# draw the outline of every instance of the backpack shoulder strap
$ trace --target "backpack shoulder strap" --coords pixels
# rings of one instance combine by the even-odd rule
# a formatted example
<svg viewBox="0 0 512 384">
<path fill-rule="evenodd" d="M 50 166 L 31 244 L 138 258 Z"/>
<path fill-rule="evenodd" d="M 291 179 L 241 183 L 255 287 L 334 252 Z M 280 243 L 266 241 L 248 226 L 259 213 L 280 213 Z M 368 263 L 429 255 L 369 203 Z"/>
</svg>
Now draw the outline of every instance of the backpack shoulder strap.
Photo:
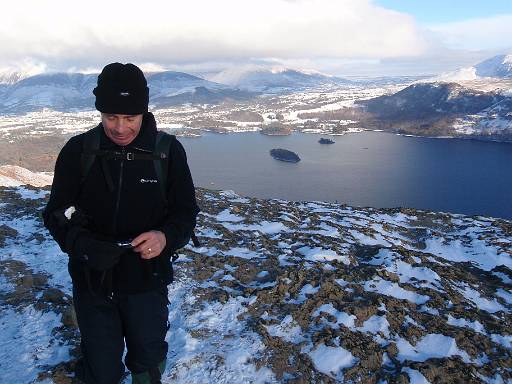
<svg viewBox="0 0 512 384">
<path fill-rule="evenodd" d="M 100 145 L 100 125 L 90 130 L 84 134 L 84 138 L 82 146 L 82 150 L 80 164 L 81 178 L 81 182 L 83 182 L 91 168 L 94 162 L 96 157 L 96 153 L 99 149 Z"/>
<path fill-rule="evenodd" d="M 167 178 L 169 167 L 170 157 L 169 159 L 170 146 L 175 137 L 162 131 L 158 131 L 156 139 L 154 154 L 157 157 L 153 160 L 156 174 L 160 187 L 162 195 L 164 201 L 167 202 Z"/>
<path fill-rule="evenodd" d="M 170 162 L 170 148 L 172 141 L 176 139 L 174 135 L 171 135 L 162 131 L 158 131 L 156 141 L 154 154 L 156 157 L 154 164 L 157 178 L 160 184 L 160 187 L 163 198 L 167 205 L 167 179 Z M 191 237 L 195 247 L 200 247 L 200 243 L 193 230 Z M 174 262 L 178 258 L 178 254 L 175 251 L 170 261 Z"/>
</svg>

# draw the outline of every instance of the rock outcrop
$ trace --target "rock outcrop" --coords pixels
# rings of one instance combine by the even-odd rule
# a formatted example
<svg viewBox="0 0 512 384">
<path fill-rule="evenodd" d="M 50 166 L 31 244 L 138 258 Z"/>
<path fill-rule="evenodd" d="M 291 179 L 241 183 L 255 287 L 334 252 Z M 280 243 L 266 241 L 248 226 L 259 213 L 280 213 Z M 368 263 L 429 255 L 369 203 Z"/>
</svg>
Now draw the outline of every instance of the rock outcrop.
<svg viewBox="0 0 512 384">
<path fill-rule="evenodd" d="M 318 383 L 357 382 L 374 383 L 385 382 L 477 383 L 510 381 L 512 361 L 512 222 L 488 217 L 456 215 L 402 208 L 388 209 L 358 208 L 323 202 L 294 202 L 240 197 L 232 192 L 196 189 L 201 209 L 196 232 L 202 244 L 198 249 L 188 244 L 175 265 L 176 280 L 170 287 L 170 321 L 168 368 L 162 383 L 219 382 Z M 7 382 L 39 382 L 72 383 L 72 369 L 79 355 L 76 325 L 70 301 L 70 282 L 67 273 L 67 259 L 43 228 L 38 213 L 46 201 L 47 190 L 24 188 L 0 188 L 1 246 L 0 267 L 0 334 L 2 377 Z"/>
</svg>

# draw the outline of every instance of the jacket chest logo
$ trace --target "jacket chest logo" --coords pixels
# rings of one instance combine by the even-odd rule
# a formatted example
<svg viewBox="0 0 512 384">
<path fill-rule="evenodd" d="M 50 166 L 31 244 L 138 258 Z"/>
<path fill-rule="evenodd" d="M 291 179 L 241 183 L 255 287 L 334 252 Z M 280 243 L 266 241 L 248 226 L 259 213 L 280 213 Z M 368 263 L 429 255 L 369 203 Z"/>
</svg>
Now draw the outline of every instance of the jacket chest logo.
<svg viewBox="0 0 512 384">
<path fill-rule="evenodd" d="M 140 183 L 158 183 L 158 180 L 154 179 L 147 179 L 141 178 L 140 181 Z"/>
</svg>

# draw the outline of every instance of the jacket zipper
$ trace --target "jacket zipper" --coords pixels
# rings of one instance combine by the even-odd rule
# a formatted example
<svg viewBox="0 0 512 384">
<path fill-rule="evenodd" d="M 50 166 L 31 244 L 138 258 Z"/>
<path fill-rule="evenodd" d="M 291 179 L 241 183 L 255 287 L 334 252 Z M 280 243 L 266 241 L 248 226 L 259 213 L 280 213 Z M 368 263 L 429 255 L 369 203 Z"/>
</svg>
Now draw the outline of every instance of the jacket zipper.
<svg viewBox="0 0 512 384">
<path fill-rule="evenodd" d="M 117 233 L 117 229 L 118 215 L 120 202 L 122 183 L 123 179 L 124 159 L 122 159 L 120 164 L 120 168 L 118 186 L 117 196 L 115 209 L 114 218 L 114 233 Z M 123 146 L 122 150 L 123 158 L 124 158 L 125 153 L 125 149 Z"/>
</svg>

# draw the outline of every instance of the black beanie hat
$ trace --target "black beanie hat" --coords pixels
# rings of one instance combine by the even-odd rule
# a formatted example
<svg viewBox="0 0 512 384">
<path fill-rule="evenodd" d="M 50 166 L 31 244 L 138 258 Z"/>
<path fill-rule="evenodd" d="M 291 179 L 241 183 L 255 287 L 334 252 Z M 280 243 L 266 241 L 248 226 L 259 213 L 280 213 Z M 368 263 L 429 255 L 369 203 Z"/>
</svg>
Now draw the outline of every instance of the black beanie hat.
<svg viewBox="0 0 512 384">
<path fill-rule="evenodd" d="M 130 63 L 126 64 L 116 63 L 107 64 L 98 76 L 96 89 L 94 88 L 93 93 L 96 97 L 95 105 L 97 110 L 104 113 L 135 115 L 142 114 L 148 111 L 149 95 L 149 89 L 143 73 L 136 65 Z"/>
</svg>

